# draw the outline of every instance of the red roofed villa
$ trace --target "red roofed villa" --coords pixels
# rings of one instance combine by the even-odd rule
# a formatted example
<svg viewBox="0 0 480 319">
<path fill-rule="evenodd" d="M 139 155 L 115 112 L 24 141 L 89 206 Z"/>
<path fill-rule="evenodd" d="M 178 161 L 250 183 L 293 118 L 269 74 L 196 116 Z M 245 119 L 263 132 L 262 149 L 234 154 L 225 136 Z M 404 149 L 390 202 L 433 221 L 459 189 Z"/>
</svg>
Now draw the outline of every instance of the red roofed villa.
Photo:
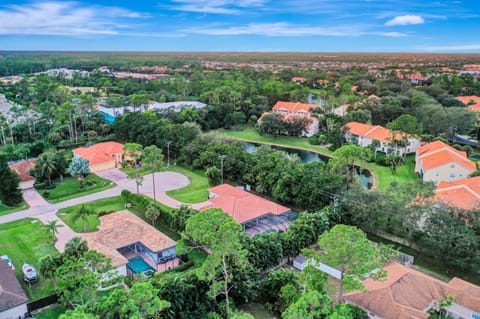
<svg viewBox="0 0 480 319">
<path fill-rule="evenodd" d="M 288 208 L 230 185 L 224 184 L 209 189 L 209 201 L 210 205 L 201 209 L 220 208 L 235 219 L 237 222 L 243 226 L 243 230 L 250 236 L 269 230 L 284 231 L 288 229 L 291 221 L 295 219 L 296 215 Z"/>
<path fill-rule="evenodd" d="M 431 316 L 426 312 L 432 308 L 437 300 L 444 300 L 446 293 L 454 295 L 455 301 L 446 309 L 451 318 L 480 318 L 480 287 L 455 277 L 447 283 L 395 262 L 392 262 L 383 268 L 387 273 L 387 279 L 383 281 L 376 281 L 370 278 L 364 281 L 365 292 L 351 292 L 344 297 L 348 303 L 355 304 L 367 311 L 370 318 L 397 319 L 426 319 Z"/>
<path fill-rule="evenodd" d="M 418 148 L 416 152 L 416 159 L 415 172 L 421 175 L 424 182 L 430 181 L 437 185 L 443 181 L 449 182 L 464 179 L 477 170 L 476 164 L 468 159 L 466 152 L 457 150 L 454 148 L 440 141 L 435 141 Z"/>
<path fill-rule="evenodd" d="M 105 143 L 100 143 L 90 146 L 77 148 L 73 150 L 74 156 L 83 158 L 89 162 L 90 166 L 90 170 L 93 172 L 119 167 L 122 162 L 123 148 L 123 144 L 115 142 L 103 142 Z"/>
<path fill-rule="evenodd" d="M 381 126 L 377 126 L 356 122 L 350 122 L 345 125 L 349 130 L 345 133 L 345 137 L 348 142 L 364 147 L 367 147 L 372 144 L 375 140 L 380 143 L 376 150 L 388 154 L 394 154 L 399 156 L 415 152 L 420 145 L 420 140 L 411 136 L 408 137 L 408 144 L 405 146 L 400 146 L 392 144 L 392 131 Z M 395 137 L 397 140 L 401 140 L 403 136 L 399 133 L 395 133 Z"/>
<path fill-rule="evenodd" d="M 480 208 L 480 176 L 476 176 L 478 177 L 469 178 L 451 182 L 440 182 L 435 191 L 435 198 L 443 202 L 448 205 L 457 207 L 468 210 Z"/>
<path fill-rule="evenodd" d="M 20 180 L 20 184 L 19 185 L 20 189 L 24 189 L 33 188 L 34 180 L 35 182 L 35 177 L 34 177 L 30 175 L 29 174 L 30 169 L 34 168 L 36 161 L 36 159 L 32 159 L 28 160 L 25 160 L 14 163 L 10 165 L 9 164 L 10 169 L 16 171 L 19 176 Z"/>
<path fill-rule="evenodd" d="M 459 96 L 455 98 L 465 104 L 468 108 L 468 111 L 473 112 L 480 112 L 480 97 L 476 96 Z"/>
</svg>

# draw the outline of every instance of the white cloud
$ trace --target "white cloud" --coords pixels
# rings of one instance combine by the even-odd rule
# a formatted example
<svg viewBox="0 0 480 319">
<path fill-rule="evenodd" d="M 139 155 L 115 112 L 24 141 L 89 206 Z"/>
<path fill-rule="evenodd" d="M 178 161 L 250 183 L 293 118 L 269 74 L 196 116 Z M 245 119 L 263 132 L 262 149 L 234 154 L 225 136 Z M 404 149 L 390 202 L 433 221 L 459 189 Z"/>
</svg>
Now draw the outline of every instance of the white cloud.
<svg viewBox="0 0 480 319">
<path fill-rule="evenodd" d="M 454 45 L 440 46 L 436 46 L 426 47 L 420 48 L 420 50 L 425 51 L 469 51 L 480 50 L 480 43 L 478 44 L 468 44 Z"/>
<path fill-rule="evenodd" d="M 25 5 L 11 5 L 0 11 L 0 35 L 66 35 L 75 36 L 98 35 L 109 35 L 118 34 L 118 29 L 128 27 L 120 21 L 124 19 L 141 18 L 147 17 L 147 15 L 116 7 L 83 6 L 76 2 L 62 1 L 51 1 L 49 2 L 35 2 Z"/>
<path fill-rule="evenodd" d="M 262 6 L 267 0 L 174 0 L 172 1 L 179 4 L 171 7 L 170 9 L 179 11 L 194 12 L 202 13 L 225 14 L 236 14 L 240 13 L 242 9 L 244 9 L 253 7 L 257 8 Z"/>
<path fill-rule="evenodd" d="M 396 26 L 413 25 L 422 24 L 426 21 L 420 16 L 416 15 L 403 15 L 401 16 L 397 16 L 390 20 L 385 23 L 386 26 Z"/>
<path fill-rule="evenodd" d="M 391 37 L 395 37 L 406 36 L 406 34 L 398 32 L 379 32 L 367 31 L 363 26 L 340 26 L 318 27 L 307 25 L 301 25 L 291 24 L 284 22 L 279 22 L 275 23 L 252 23 L 247 25 L 241 26 L 223 27 L 225 26 L 212 26 L 198 27 L 182 30 L 187 33 L 224 36 L 247 35 L 258 35 L 275 37 L 276 36 L 287 36 L 291 37 L 300 36 L 352 36 L 373 35 Z"/>
</svg>

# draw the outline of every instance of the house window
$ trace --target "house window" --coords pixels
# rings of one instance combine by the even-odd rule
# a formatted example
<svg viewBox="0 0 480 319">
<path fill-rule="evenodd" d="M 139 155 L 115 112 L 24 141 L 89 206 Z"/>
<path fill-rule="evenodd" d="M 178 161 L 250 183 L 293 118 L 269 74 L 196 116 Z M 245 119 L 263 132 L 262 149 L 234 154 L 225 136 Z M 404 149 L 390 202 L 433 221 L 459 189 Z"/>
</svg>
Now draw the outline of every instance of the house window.
<svg viewBox="0 0 480 319">
<path fill-rule="evenodd" d="M 454 168 L 455 167 L 453 163 L 451 166 L 451 168 Z"/>
<path fill-rule="evenodd" d="M 450 176 L 451 178 L 455 178 L 455 173 L 451 173 Z"/>
</svg>

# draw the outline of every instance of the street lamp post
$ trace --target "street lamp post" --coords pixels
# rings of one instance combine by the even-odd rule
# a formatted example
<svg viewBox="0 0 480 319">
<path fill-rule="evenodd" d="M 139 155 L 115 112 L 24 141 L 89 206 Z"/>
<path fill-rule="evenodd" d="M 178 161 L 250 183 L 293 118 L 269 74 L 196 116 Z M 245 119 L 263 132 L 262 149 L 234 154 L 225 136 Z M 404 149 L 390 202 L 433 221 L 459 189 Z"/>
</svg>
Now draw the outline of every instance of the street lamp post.
<svg viewBox="0 0 480 319">
<path fill-rule="evenodd" d="M 169 153 L 170 155 L 169 151 L 170 145 L 172 142 L 173 141 L 168 141 L 167 144 L 167 166 L 169 169 L 170 165 L 170 158 Z"/>
<path fill-rule="evenodd" d="M 223 174 L 224 168 L 224 160 L 226 156 L 227 155 L 222 155 L 220 156 L 221 162 L 221 184 L 225 183 L 224 182 L 224 172 Z"/>
</svg>

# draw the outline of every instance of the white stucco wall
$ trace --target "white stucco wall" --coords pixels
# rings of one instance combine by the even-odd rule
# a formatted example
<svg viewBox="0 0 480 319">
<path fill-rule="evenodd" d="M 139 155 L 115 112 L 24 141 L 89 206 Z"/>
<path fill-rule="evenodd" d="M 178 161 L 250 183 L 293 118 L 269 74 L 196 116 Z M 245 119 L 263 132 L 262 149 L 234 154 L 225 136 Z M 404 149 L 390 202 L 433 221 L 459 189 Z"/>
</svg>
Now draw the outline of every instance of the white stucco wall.
<svg viewBox="0 0 480 319">
<path fill-rule="evenodd" d="M 14 319 L 23 318 L 24 315 L 27 311 L 27 307 L 25 302 L 24 304 L 22 304 L 13 308 L 11 308 L 2 312 L 0 312 L 0 318 L 3 319 Z"/>
<path fill-rule="evenodd" d="M 424 182 L 431 181 L 436 185 L 442 181 L 446 181 L 449 182 L 468 178 L 469 175 L 475 171 L 469 170 L 462 166 L 454 162 L 452 162 L 447 164 L 440 166 L 435 167 L 425 171 L 424 170 L 423 179 Z"/>
</svg>

